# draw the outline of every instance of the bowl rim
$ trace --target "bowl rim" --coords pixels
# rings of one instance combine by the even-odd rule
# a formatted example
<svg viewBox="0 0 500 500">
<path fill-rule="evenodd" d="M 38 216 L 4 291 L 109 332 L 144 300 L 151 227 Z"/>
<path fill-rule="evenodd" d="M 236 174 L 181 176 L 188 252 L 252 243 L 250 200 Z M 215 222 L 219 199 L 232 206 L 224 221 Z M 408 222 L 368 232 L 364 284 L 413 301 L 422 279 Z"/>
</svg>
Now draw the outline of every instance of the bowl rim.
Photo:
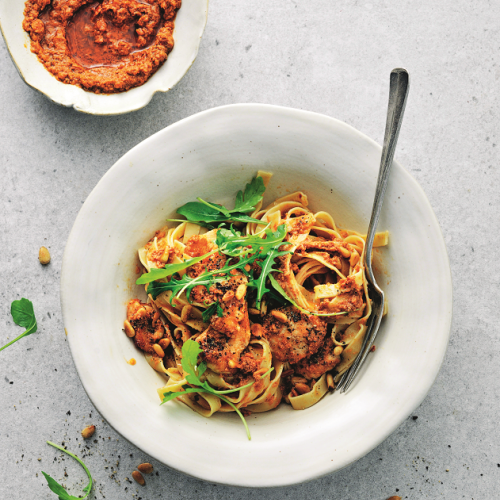
<svg viewBox="0 0 500 500">
<path fill-rule="evenodd" d="M 102 402 L 91 397 L 82 377 L 72 345 L 72 337 L 68 335 L 69 343 L 78 374 L 89 398 L 109 425 L 132 444 L 171 468 L 193 477 L 214 483 L 236 486 L 265 488 L 291 485 L 319 478 L 345 468 L 363 457 L 385 440 L 422 403 L 434 383 L 444 360 L 451 332 L 452 310 L 452 279 L 447 250 L 437 218 L 422 188 L 410 173 L 395 160 L 394 165 L 411 183 L 413 188 L 418 192 L 432 221 L 440 236 L 438 243 L 447 266 L 443 273 L 443 287 L 446 305 L 443 309 L 444 316 L 441 320 L 442 325 L 440 329 L 442 333 L 440 358 L 426 380 L 425 388 L 413 400 L 410 411 L 402 418 L 390 423 L 366 449 L 353 454 L 342 466 L 323 470 L 306 478 L 293 478 L 286 476 L 281 476 L 272 483 L 260 484 L 253 481 L 246 483 L 218 479 L 178 466 L 174 463 L 168 463 L 154 452 L 123 433 L 107 417 L 107 411 Z M 381 146 L 373 140 L 347 123 L 320 113 L 276 105 L 252 103 L 240 103 L 211 108 L 192 115 L 170 125 L 150 136 L 124 154 L 102 177 L 89 195 L 77 216 L 68 238 L 63 257 L 61 279 L 61 303 L 64 322 L 66 326 L 67 313 L 64 301 L 64 292 L 66 284 L 66 275 L 71 266 L 69 261 L 73 243 L 77 236 L 79 223 L 88 203 L 92 203 L 93 198 L 107 180 L 121 170 L 120 164 L 125 165 L 127 159 L 136 149 L 144 147 L 157 137 L 197 120 L 208 117 L 212 114 L 229 112 L 233 114 L 251 109 L 262 113 L 279 113 L 297 118 L 319 120 L 326 120 L 335 125 L 343 128 L 381 151 Z"/>
<path fill-rule="evenodd" d="M 185 64 L 179 77 L 167 89 L 162 83 L 163 88 L 150 89 L 152 90 L 145 98 L 141 97 L 137 99 L 135 104 L 125 105 L 122 109 L 113 111 L 102 111 L 95 105 L 89 109 L 83 108 L 76 102 L 67 103 L 61 102 L 54 94 L 58 92 L 52 91 L 42 90 L 24 74 L 21 65 L 13 55 L 11 45 L 2 25 L 2 20 L 0 15 L 0 32 L 6 45 L 7 51 L 19 75 L 24 83 L 29 87 L 35 90 L 55 104 L 64 107 L 73 109 L 79 113 L 98 116 L 116 116 L 137 111 L 147 106 L 158 92 L 166 93 L 173 89 L 184 77 L 191 68 L 195 61 L 198 55 L 202 37 L 208 20 L 208 14 L 209 0 L 202 0 L 204 7 L 204 19 L 199 34 L 196 38 L 197 42 L 187 64 Z M 117 94 L 98 94 L 101 96 L 125 95 L 129 91 L 142 87 L 150 81 L 167 62 L 169 58 L 151 75 L 145 83 L 139 86 Z M 54 77 L 54 84 L 58 83 L 79 89 L 82 93 L 95 94 L 75 85 L 65 84 Z M 31 49 L 28 45 L 27 49 L 31 55 Z M 175 39 L 175 28 L 174 30 L 174 41 Z M 26 0 L 22 0 L 23 4 Z M 39 60 L 36 61 L 41 64 Z"/>
</svg>

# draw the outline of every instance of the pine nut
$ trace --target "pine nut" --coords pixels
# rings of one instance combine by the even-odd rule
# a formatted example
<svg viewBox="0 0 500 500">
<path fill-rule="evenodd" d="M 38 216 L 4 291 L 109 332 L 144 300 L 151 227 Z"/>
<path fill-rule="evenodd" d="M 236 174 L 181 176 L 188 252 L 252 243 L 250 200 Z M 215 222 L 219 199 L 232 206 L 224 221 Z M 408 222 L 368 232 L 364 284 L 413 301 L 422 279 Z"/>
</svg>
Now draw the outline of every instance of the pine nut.
<svg viewBox="0 0 500 500">
<path fill-rule="evenodd" d="M 124 323 L 124 329 L 127 336 L 131 338 L 135 336 L 135 331 L 131 324 L 128 320 L 125 320 Z"/>
<path fill-rule="evenodd" d="M 231 289 L 224 294 L 224 295 L 222 299 L 225 303 L 233 298 L 234 298 L 234 293 Z"/>
<path fill-rule="evenodd" d="M 157 310 L 154 315 L 153 318 L 153 323 L 155 323 L 160 317 L 160 312 Z"/>
<path fill-rule="evenodd" d="M 187 305 L 183 307 L 181 314 L 181 320 L 184 324 L 189 318 L 192 310 L 192 306 L 191 305 Z"/>
<path fill-rule="evenodd" d="M 282 312 L 280 311 L 275 310 L 271 311 L 271 314 L 274 318 L 282 323 L 287 323 L 288 320 L 286 315 Z"/>
<path fill-rule="evenodd" d="M 145 474 L 149 474 L 153 472 L 153 468 L 152 464 L 148 463 L 142 463 L 137 467 L 140 472 Z"/>
<path fill-rule="evenodd" d="M 292 384 L 295 385 L 300 383 L 305 384 L 307 384 L 307 379 L 303 378 L 305 377 L 293 376 L 291 380 Z"/>
<path fill-rule="evenodd" d="M 238 364 L 233 360 L 229 360 L 228 363 L 229 368 L 234 369 L 238 367 Z"/>
<path fill-rule="evenodd" d="M 333 377 L 331 373 L 328 373 L 326 377 L 326 379 L 327 385 L 330 390 L 333 390 L 335 387 Z"/>
<path fill-rule="evenodd" d="M 260 311 L 257 309 L 253 308 L 249 308 L 248 310 L 249 314 L 254 315 L 260 315 Z"/>
<path fill-rule="evenodd" d="M 235 295 L 238 300 L 242 300 L 245 297 L 247 288 L 245 284 L 240 284 L 237 289 Z"/>
<path fill-rule="evenodd" d="M 340 246 L 338 247 L 339 251 L 343 257 L 348 259 L 349 258 L 351 257 L 351 253 L 347 248 Z"/>
<path fill-rule="evenodd" d="M 154 344 L 153 347 L 154 350 L 159 357 L 163 358 L 165 355 L 165 354 L 162 348 L 159 344 Z"/>
<path fill-rule="evenodd" d="M 39 260 L 42 265 L 46 265 L 50 263 L 51 257 L 49 252 L 47 248 L 43 246 L 39 248 Z"/>
<path fill-rule="evenodd" d="M 146 485 L 145 484 L 145 482 L 144 478 L 141 473 L 137 471 L 133 471 L 132 474 L 133 479 L 139 484 L 142 486 Z"/>
<path fill-rule="evenodd" d="M 159 340 L 158 344 L 160 345 L 163 350 L 166 350 L 169 346 L 171 342 L 170 338 L 166 337 Z"/>
<path fill-rule="evenodd" d="M 356 265 L 359 260 L 360 257 L 358 253 L 357 252 L 353 252 L 351 255 L 350 260 L 350 266 L 353 267 Z"/>
<path fill-rule="evenodd" d="M 303 394 L 310 392 L 310 390 L 309 386 L 303 383 L 297 383 L 299 384 L 295 384 L 295 388 L 298 393 Z"/>
<path fill-rule="evenodd" d="M 336 356 L 340 356 L 342 354 L 343 350 L 344 349 L 340 346 L 336 346 L 334 349 L 333 354 Z"/>
<path fill-rule="evenodd" d="M 252 269 L 251 268 L 250 264 L 246 264 L 244 267 L 245 271 L 248 272 Z"/>
<path fill-rule="evenodd" d="M 81 431 L 81 434 L 84 439 L 88 439 L 90 438 L 94 435 L 95 431 L 95 426 L 93 425 L 89 425 L 91 426 L 88 426 Z"/>
<path fill-rule="evenodd" d="M 251 334 L 258 338 L 262 337 L 264 333 L 264 329 L 260 324 L 256 323 L 251 326 Z"/>
</svg>

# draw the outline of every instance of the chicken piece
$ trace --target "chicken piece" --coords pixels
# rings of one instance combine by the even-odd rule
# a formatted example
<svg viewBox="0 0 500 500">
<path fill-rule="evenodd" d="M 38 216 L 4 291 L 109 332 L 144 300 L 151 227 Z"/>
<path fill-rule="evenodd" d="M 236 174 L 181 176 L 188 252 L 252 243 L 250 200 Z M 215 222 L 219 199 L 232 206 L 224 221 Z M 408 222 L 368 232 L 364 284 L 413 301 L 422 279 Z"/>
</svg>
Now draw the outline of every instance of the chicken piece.
<svg viewBox="0 0 500 500">
<path fill-rule="evenodd" d="M 153 345 L 164 336 L 165 330 L 168 326 L 163 324 L 158 314 L 151 305 L 143 303 L 138 299 L 129 300 L 127 307 L 127 319 L 135 330 L 135 334 L 133 338 L 134 342 L 138 348 L 147 353 L 154 355 L 155 351 Z"/>
<path fill-rule="evenodd" d="M 302 375 L 308 379 L 316 379 L 320 377 L 325 373 L 329 371 L 339 364 L 341 360 L 341 356 L 335 356 L 333 352 L 335 347 L 332 338 L 329 336 L 320 346 L 316 353 L 298 363 L 295 367 L 295 372 Z"/>
<path fill-rule="evenodd" d="M 270 345 L 273 357 L 280 361 L 289 362 L 293 364 L 297 363 L 302 359 L 315 353 L 319 348 L 326 334 L 327 326 L 325 321 L 316 316 L 304 314 L 292 306 L 278 309 L 265 316 L 263 324 L 264 330 L 264 334 Z"/>
<path fill-rule="evenodd" d="M 218 373 L 228 372 L 239 367 L 240 356 L 249 343 L 251 334 L 246 300 L 244 296 L 238 300 L 235 294 L 239 286 L 247 282 L 246 276 L 235 276 L 226 282 L 220 283 L 210 288 L 218 299 L 223 311 L 223 317 L 218 317 L 216 313 L 211 319 L 209 328 L 196 339 L 200 344 L 204 352 L 205 359 L 209 368 Z"/>
</svg>

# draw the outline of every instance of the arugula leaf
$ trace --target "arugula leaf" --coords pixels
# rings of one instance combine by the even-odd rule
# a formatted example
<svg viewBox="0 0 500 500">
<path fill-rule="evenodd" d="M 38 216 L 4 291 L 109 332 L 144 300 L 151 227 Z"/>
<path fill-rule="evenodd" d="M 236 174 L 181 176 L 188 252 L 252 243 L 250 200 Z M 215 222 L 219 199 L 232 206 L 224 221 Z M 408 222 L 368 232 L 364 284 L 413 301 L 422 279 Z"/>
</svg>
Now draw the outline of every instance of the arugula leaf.
<svg viewBox="0 0 500 500">
<path fill-rule="evenodd" d="M 266 281 L 268 277 L 272 277 L 270 273 L 273 272 L 278 272 L 273 267 L 275 263 L 275 258 L 291 253 L 290 251 L 280 251 L 276 248 L 275 248 L 269 252 L 264 261 L 260 264 L 261 272 L 258 278 L 251 281 L 249 285 L 250 286 L 257 289 L 256 308 L 260 310 L 260 306 L 262 298 L 265 293 L 269 292 L 269 290 L 266 286 Z"/>
<path fill-rule="evenodd" d="M 181 263 L 173 264 L 168 264 L 163 268 L 158 269 L 154 268 L 148 273 L 143 274 L 142 276 L 137 279 L 136 284 L 140 285 L 149 283 L 153 281 L 165 278 L 181 271 L 193 265 L 207 257 L 217 252 L 219 249 L 215 249 L 208 253 L 201 256 L 192 258 L 185 261 Z"/>
<path fill-rule="evenodd" d="M 202 320 L 204 323 L 208 323 L 213 315 L 217 314 L 218 317 L 223 317 L 223 310 L 221 306 L 219 301 L 215 301 L 217 302 L 212 303 L 209 307 L 202 312 Z"/>
<path fill-rule="evenodd" d="M 84 496 L 82 497 L 76 497 L 71 495 L 56 481 L 52 477 L 46 473 L 42 471 L 42 473 L 46 479 L 49 487 L 54 493 L 58 495 L 59 500 L 80 500 L 86 498 L 89 494 L 92 488 L 92 477 L 88 469 L 81 459 L 72 453 L 60 446 L 52 442 L 47 441 L 47 445 L 48 444 L 54 447 L 67 454 L 76 460 L 84 469 L 89 479 L 89 483 L 87 485 L 83 490 Z"/>
<path fill-rule="evenodd" d="M 36 332 L 37 330 L 37 322 L 35 316 L 32 302 L 24 298 L 20 298 L 22 299 L 13 301 L 11 305 L 11 314 L 14 322 L 19 326 L 26 328 L 26 331 L 2 347 L 0 349 L 1 351 L 15 342 L 26 336 Z"/>
<path fill-rule="evenodd" d="M 243 236 L 235 233 L 231 233 L 227 230 L 217 232 L 216 243 L 224 254 L 231 256 L 239 256 L 247 254 L 260 252 L 262 257 L 263 256 L 281 244 L 286 236 L 286 224 L 281 224 L 274 233 L 269 227 L 264 229 L 265 239 L 261 238 L 262 232 L 255 235 Z"/>
<path fill-rule="evenodd" d="M 263 225 L 267 225 L 267 222 L 253 218 L 243 213 L 231 211 L 227 216 L 223 213 L 212 208 L 213 205 L 208 206 L 201 202 L 189 202 L 177 210 L 177 213 L 185 216 L 188 221 L 196 223 L 200 225 L 207 225 L 207 227 L 214 228 L 213 224 L 219 224 L 227 221 L 249 223 L 255 223 Z"/>
<path fill-rule="evenodd" d="M 246 185 L 244 193 L 239 190 L 236 196 L 235 207 L 235 211 L 245 212 L 249 212 L 254 210 L 257 204 L 262 200 L 265 189 L 264 183 L 262 177 L 254 177 L 250 183 Z"/>
<path fill-rule="evenodd" d="M 185 290 L 188 300 L 192 290 L 195 286 L 202 285 L 206 286 L 208 290 L 213 284 L 227 281 L 232 277 L 227 275 L 219 276 L 214 276 L 214 274 L 220 274 L 221 270 L 206 272 L 195 278 L 191 278 L 187 275 L 185 275 L 180 279 L 173 278 L 168 282 L 153 282 L 148 285 L 147 293 L 152 295 L 153 299 L 163 292 L 171 290 L 173 292 L 170 301 L 172 303 L 174 298 L 180 296 Z"/>
<path fill-rule="evenodd" d="M 244 194 L 240 190 L 237 194 L 234 209 L 230 210 L 223 206 L 218 204 L 210 203 L 198 197 L 198 202 L 189 202 L 179 208 L 176 212 L 185 216 L 190 222 L 217 223 L 228 221 L 243 222 L 247 223 L 252 222 L 260 224 L 268 224 L 265 222 L 248 216 L 246 213 L 254 210 L 256 205 L 261 201 L 265 190 L 263 179 L 260 177 L 255 177 L 250 183 L 246 185 Z"/>
<path fill-rule="evenodd" d="M 240 410 L 229 400 L 221 395 L 232 393 L 249 387 L 255 383 L 254 381 L 234 389 L 224 390 L 217 390 L 213 388 L 205 381 L 202 382 L 200 378 L 204 373 L 207 367 L 205 362 L 198 363 L 198 357 L 203 351 L 198 343 L 189 339 L 183 344 L 181 365 L 188 383 L 197 387 L 183 386 L 183 391 L 177 392 L 172 392 L 164 395 L 161 405 L 180 396 L 191 393 L 206 393 L 215 395 L 232 407 L 242 420 L 246 430 L 248 439 L 251 440 L 250 432 L 245 419 Z M 262 375 L 261 378 L 267 376 L 275 368 L 270 368 L 267 372 Z"/>
<path fill-rule="evenodd" d="M 309 315 L 320 316 L 331 316 L 344 315 L 348 314 L 348 311 L 336 313 L 317 313 L 309 311 L 299 306 L 294 300 L 289 297 L 273 276 L 269 273 L 269 278 L 275 290 L 294 306 L 302 312 Z"/>
<path fill-rule="evenodd" d="M 200 202 L 189 202 L 177 209 L 177 213 L 185 216 L 189 221 L 196 222 L 201 221 L 209 223 L 212 222 L 222 222 L 227 220 L 228 218 L 217 209 Z"/>
<path fill-rule="evenodd" d="M 195 286 L 202 285 L 206 286 L 208 291 L 213 284 L 228 281 L 232 276 L 229 272 L 234 269 L 242 269 L 245 273 L 244 268 L 245 265 L 254 261 L 258 257 L 255 255 L 249 257 L 240 259 L 236 264 L 231 264 L 227 261 L 224 266 L 220 269 L 205 272 L 194 278 L 190 278 L 187 274 L 180 279 L 172 278 L 168 283 L 160 282 L 154 282 L 150 283 L 147 289 L 147 293 L 152 295 L 154 300 L 161 292 L 170 290 L 173 292 L 170 301 L 172 303 L 174 298 L 181 295 L 185 290 L 188 300 L 192 290 Z"/>
</svg>

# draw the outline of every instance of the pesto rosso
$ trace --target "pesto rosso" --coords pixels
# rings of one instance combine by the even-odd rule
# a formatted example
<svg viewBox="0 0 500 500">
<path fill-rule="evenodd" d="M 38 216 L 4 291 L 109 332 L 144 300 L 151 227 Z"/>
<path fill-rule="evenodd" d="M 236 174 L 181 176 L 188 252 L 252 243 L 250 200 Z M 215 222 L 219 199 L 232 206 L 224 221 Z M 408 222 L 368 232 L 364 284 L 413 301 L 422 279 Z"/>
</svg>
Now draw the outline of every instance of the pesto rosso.
<svg viewBox="0 0 500 500">
<path fill-rule="evenodd" d="M 59 0 L 26 0 L 22 27 L 31 37 L 31 50 L 50 73 L 61 82 L 78 86 L 88 91 L 107 94 L 123 92 L 144 84 L 166 60 L 174 45 L 173 35 L 177 11 L 181 6 L 181 0 L 150 0 L 144 3 L 133 0 Z"/>
</svg>

